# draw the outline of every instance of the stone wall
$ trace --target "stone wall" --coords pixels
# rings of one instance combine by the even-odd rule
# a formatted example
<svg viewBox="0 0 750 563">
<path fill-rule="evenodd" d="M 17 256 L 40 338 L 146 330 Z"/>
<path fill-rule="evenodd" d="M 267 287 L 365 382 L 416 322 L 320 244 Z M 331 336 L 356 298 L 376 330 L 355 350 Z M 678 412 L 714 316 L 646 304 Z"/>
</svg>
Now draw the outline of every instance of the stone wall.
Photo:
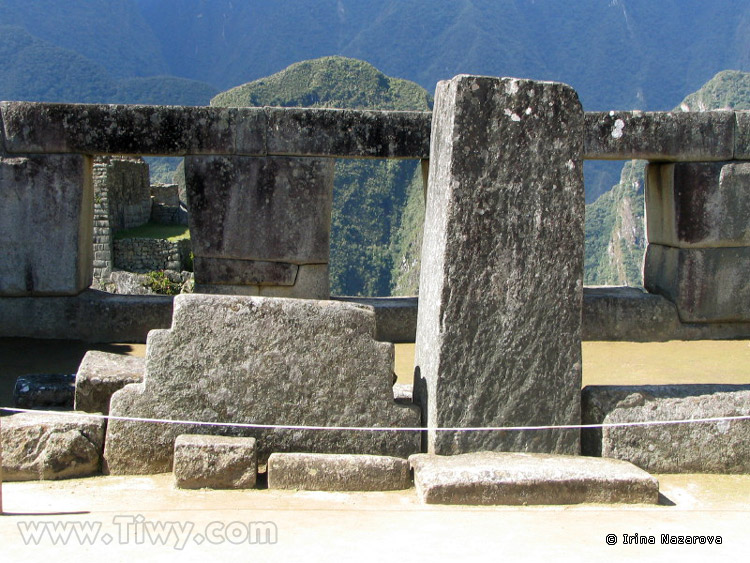
<svg viewBox="0 0 750 563">
<path fill-rule="evenodd" d="M 115 239 L 114 244 L 115 268 L 131 272 L 144 273 L 157 270 L 167 270 L 182 271 L 189 266 L 191 248 L 189 239 L 184 239 L 177 241 L 162 239 L 135 238 Z"/>
<path fill-rule="evenodd" d="M 136 227 L 148 222 L 151 215 L 151 198 L 149 188 L 149 174 L 148 165 L 140 158 L 131 158 L 118 156 L 96 157 L 93 164 L 94 205 L 94 227 L 93 234 L 94 256 L 94 267 L 93 276 L 98 285 L 107 282 L 114 265 L 114 253 L 113 235 L 118 231 Z"/>
</svg>

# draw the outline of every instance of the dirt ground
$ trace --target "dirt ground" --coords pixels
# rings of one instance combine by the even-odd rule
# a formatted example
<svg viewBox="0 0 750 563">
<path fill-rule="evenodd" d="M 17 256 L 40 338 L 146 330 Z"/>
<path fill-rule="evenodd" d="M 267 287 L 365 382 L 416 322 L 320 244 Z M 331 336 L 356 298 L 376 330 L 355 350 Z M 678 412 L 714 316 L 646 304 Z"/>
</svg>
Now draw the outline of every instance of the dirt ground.
<svg viewBox="0 0 750 563">
<path fill-rule="evenodd" d="M 396 558 L 410 561 L 525 560 L 581 561 L 594 559 L 659 561 L 745 558 L 750 546 L 750 475 L 658 475 L 662 497 L 660 505 L 602 505 L 513 507 L 426 506 L 419 503 L 414 490 L 377 493 L 332 493 L 262 490 L 238 491 L 182 491 L 174 488 L 171 474 L 143 477 L 103 477 L 55 482 L 6 483 L 2 486 L 4 515 L 0 517 L 0 561 L 80 561 L 82 556 L 109 561 L 206 561 L 233 557 L 249 561 L 371 561 Z M 584 342 L 583 384 L 680 383 L 699 382 L 750 383 L 750 341 L 717 342 L 621 343 Z M 2 339 L 0 343 L 0 399 L 8 406 L 16 376 L 25 373 L 74 372 L 88 346 L 79 342 Z M 414 345 L 400 345 L 397 349 L 398 380 L 410 383 Z M 114 344 L 94 347 L 117 353 L 144 355 L 143 345 Z M 664 544 L 663 540 L 683 536 L 712 537 L 712 544 Z M 653 544 L 625 543 L 635 535 Z M 84 528 L 95 534 L 81 540 Z M 260 544 L 257 537 L 275 540 Z"/>
</svg>

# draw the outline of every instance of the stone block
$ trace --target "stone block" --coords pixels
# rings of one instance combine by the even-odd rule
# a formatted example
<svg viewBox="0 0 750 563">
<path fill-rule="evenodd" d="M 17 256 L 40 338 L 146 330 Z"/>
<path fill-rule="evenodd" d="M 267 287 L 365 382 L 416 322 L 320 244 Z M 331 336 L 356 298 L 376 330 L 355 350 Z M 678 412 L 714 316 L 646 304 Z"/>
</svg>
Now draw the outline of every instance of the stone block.
<svg viewBox="0 0 750 563">
<path fill-rule="evenodd" d="M 293 263 L 298 264 L 327 264 L 329 260 L 329 247 L 333 178 L 333 161 L 316 159 L 264 158 L 215 156 L 211 157 L 187 157 L 185 161 L 189 208 L 189 220 L 193 250 L 196 257 L 235 259 Z M 196 271 L 196 279 L 200 279 L 200 272 Z"/>
<path fill-rule="evenodd" d="M 147 333 L 152 329 L 168 327 L 171 323 L 173 296 L 149 296 L 115 295 L 93 290 L 88 290 L 76 296 L 60 297 L 22 297 L 0 298 L 0 336 L 11 337 L 74 339 L 96 342 L 145 342 Z"/>
<path fill-rule="evenodd" d="M 576 93 L 566 85 L 505 78 L 460 76 L 438 85 L 432 131 L 429 184 L 422 254 L 416 349 L 414 399 L 421 404 L 428 428 L 577 424 L 580 419 L 581 321 L 584 204 L 582 170 L 583 113 Z M 485 450 L 579 453 L 578 430 L 553 430 L 541 432 L 439 432 L 428 430 L 427 452 L 450 455 Z"/>
<path fill-rule="evenodd" d="M 750 215 L 750 163 L 735 163 L 718 162 L 708 163 L 651 164 L 647 167 L 646 208 L 648 239 L 650 243 L 681 248 L 697 248 L 750 246 L 750 226 L 746 218 Z"/>
<path fill-rule="evenodd" d="M 141 385 L 128 385 L 113 395 L 110 408 L 111 415 L 165 418 L 208 422 L 286 425 L 412 427 L 419 425 L 419 409 L 396 404 L 393 397 L 393 345 L 374 341 L 375 319 L 371 308 L 327 301 L 190 294 L 176 296 L 172 329 L 152 331 L 148 339 L 145 380 Z M 324 453 L 355 453 L 404 457 L 419 450 L 419 433 L 391 431 L 373 432 L 296 430 L 206 427 L 186 425 L 150 424 L 113 420 L 108 425 L 105 460 L 111 474 L 159 473 L 172 470 L 173 442 L 180 433 L 204 433 L 256 437 L 259 462 L 264 464 L 272 452 L 301 451 Z"/>
<path fill-rule="evenodd" d="M 618 341 L 622 340 L 644 342 L 674 340 L 681 334 L 680 320 L 674 304 L 662 296 L 648 293 L 639 288 L 631 287 L 596 286 L 584 288 L 582 335 L 582 340 Z"/>
<path fill-rule="evenodd" d="M 91 417 L 74 417 L 63 415 L 25 413 L 3 417 L 1 430 L 3 478 L 7 481 L 21 481 L 43 479 L 60 479 L 85 477 L 100 473 L 101 460 L 104 438 L 105 420 Z"/>
<path fill-rule="evenodd" d="M 583 453 L 626 460 L 650 472 L 665 473 L 750 473 L 750 426 L 746 420 L 680 424 L 614 427 L 583 430 Z M 613 386 L 587 386 L 582 393 L 582 424 L 609 424 L 745 416 L 750 415 L 750 385 L 685 385 Z"/>
<path fill-rule="evenodd" d="M 702 248 L 682 249 L 649 243 L 646 252 L 644 271 L 644 286 L 648 291 L 663 295 L 675 304 L 681 321 L 686 323 L 743 322 L 750 321 L 750 278 L 747 274 L 750 269 L 750 247 L 736 248 Z"/>
<path fill-rule="evenodd" d="M 174 449 L 174 471 L 176 486 L 183 489 L 211 488 L 216 489 L 241 489 L 254 488 L 257 480 L 257 463 L 256 440 L 252 438 L 198 435 L 181 435 L 176 438 Z"/>
<path fill-rule="evenodd" d="M 750 111 L 735 111 L 735 134 L 734 159 L 739 160 L 750 160 Z"/>
<path fill-rule="evenodd" d="M 503 505 L 548 505 L 590 503 L 658 503 L 659 482 L 647 473 L 631 464 L 617 460 L 559 455 L 493 452 L 477 452 L 453 456 L 438 456 L 423 454 L 411 456 L 409 461 L 414 471 L 414 481 L 419 499 L 426 504 Z"/>
<path fill-rule="evenodd" d="M 274 489 L 310 490 L 325 491 L 379 491 L 407 489 L 412 486 L 409 464 L 406 459 L 386 456 L 333 454 L 291 453 L 273 453 L 268 460 L 268 488 Z"/>
<path fill-rule="evenodd" d="M 237 295 L 271 297 L 296 298 L 328 300 L 330 295 L 330 280 L 328 264 L 312 264 L 308 265 L 293 266 L 297 274 L 292 285 L 246 285 L 230 284 L 225 282 L 211 284 L 197 283 L 195 287 L 195 293 L 205 293 L 225 295 Z M 273 280 L 267 277 L 264 283 L 268 283 Z"/>
<path fill-rule="evenodd" d="M 662 112 L 612 111 L 608 112 L 585 112 L 585 159 L 616 160 L 642 159 L 661 161 L 714 161 L 731 160 L 734 154 L 735 113 L 730 111 L 690 112 Z"/>
<path fill-rule="evenodd" d="M 268 121 L 268 155 L 331 156 L 386 158 L 426 158 L 429 154 L 431 113 L 414 111 L 389 111 L 307 108 L 270 108 L 265 108 Z"/>
<path fill-rule="evenodd" d="M 6 151 L 13 153 L 64 153 L 181 156 L 189 154 L 233 154 L 239 149 L 242 154 L 265 155 L 266 113 L 260 108 L 235 108 L 121 105 L 73 104 L 19 102 L 1 102 L 0 107 L 5 129 Z"/>
<path fill-rule="evenodd" d="M 415 341 L 417 320 L 418 302 L 418 297 L 334 297 L 336 300 L 373 306 L 376 316 L 376 340 L 397 343 L 409 343 Z"/>
<path fill-rule="evenodd" d="M 0 246 L 3 250 L 0 259 L 0 296 L 48 295 L 76 295 L 91 285 L 93 270 L 92 230 L 93 212 L 93 194 L 90 159 L 80 156 L 54 156 L 0 157 Z"/>
<path fill-rule="evenodd" d="M 244 260 L 221 258 L 195 257 L 194 266 L 196 274 L 196 282 L 200 284 L 247 285 L 268 285 L 293 286 L 296 281 L 299 265 L 281 262 L 268 262 L 253 260 Z"/>
<path fill-rule="evenodd" d="M 79 411 L 108 414 L 111 396 L 120 389 L 129 384 L 142 382 L 145 370 L 145 360 L 142 358 L 98 351 L 90 351 L 83 357 L 75 379 L 75 409 Z"/>
<path fill-rule="evenodd" d="M 60 408 L 69 409 L 74 407 L 75 384 L 76 378 L 75 374 L 39 374 L 21 376 L 17 378 L 13 394 L 14 404 L 17 408 L 36 409 Z"/>
</svg>

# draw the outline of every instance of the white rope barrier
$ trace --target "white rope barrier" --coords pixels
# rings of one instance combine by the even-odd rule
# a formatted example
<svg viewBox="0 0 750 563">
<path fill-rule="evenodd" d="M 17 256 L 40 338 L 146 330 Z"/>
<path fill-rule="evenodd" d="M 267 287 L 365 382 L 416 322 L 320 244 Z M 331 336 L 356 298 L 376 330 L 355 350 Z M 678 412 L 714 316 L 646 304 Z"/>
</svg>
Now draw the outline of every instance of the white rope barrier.
<svg viewBox="0 0 750 563">
<path fill-rule="evenodd" d="M 170 424 L 198 426 L 243 428 L 273 430 L 343 431 L 396 432 L 423 432 L 427 431 L 444 432 L 480 432 L 566 430 L 645 426 L 670 425 L 704 423 L 750 420 L 750 414 L 746 415 L 672 420 L 660 420 L 613 423 L 527 426 L 471 427 L 378 427 L 295 425 L 213 422 L 172 419 L 142 418 L 97 414 L 84 414 L 66 411 L 51 411 L 0 407 L 0 411 L 50 415 L 123 421 L 128 422 Z"/>
</svg>

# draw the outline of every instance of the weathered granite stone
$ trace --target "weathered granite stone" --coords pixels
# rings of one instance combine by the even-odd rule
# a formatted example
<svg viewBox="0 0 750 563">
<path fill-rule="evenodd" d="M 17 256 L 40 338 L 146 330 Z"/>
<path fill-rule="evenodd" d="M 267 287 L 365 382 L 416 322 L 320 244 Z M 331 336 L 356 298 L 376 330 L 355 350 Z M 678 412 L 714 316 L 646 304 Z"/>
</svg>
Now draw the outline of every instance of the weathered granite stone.
<svg viewBox="0 0 750 563">
<path fill-rule="evenodd" d="M 419 409 L 395 404 L 392 391 L 393 345 L 374 341 L 374 313 L 370 308 L 326 301 L 189 294 L 176 296 L 172 330 L 159 330 L 149 333 L 144 384 L 127 386 L 113 395 L 110 414 L 214 422 L 288 425 L 413 427 L 419 424 Z M 192 433 L 250 436 L 257 438 L 259 462 L 264 464 L 271 452 L 295 451 L 380 454 L 404 457 L 419 450 L 419 433 L 390 431 L 383 432 L 270 430 L 139 423 L 111 420 L 108 426 L 105 459 L 110 473 L 157 473 L 171 470 L 174 440 L 179 434 Z"/>
<path fill-rule="evenodd" d="M 90 351 L 83 357 L 75 379 L 75 409 L 79 411 L 108 414 L 111 396 L 125 385 L 142 382 L 145 370 L 145 360 L 142 358 L 98 351 Z"/>
<path fill-rule="evenodd" d="M 333 161 L 327 159 L 230 157 L 217 156 L 213 157 L 187 157 L 185 161 L 189 206 L 189 221 L 195 257 L 204 257 L 283 262 L 298 264 L 328 264 L 333 178 Z M 196 268 L 196 281 L 200 283 L 200 273 Z"/>
<path fill-rule="evenodd" d="M 620 386 L 602 385 L 590 385 L 583 388 L 582 393 L 582 425 L 595 425 L 602 424 L 607 416 L 617 408 L 627 408 L 634 405 L 662 399 L 679 399 L 690 397 L 709 395 L 717 393 L 731 393 L 739 391 L 750 391 L 750 385 L 712 384 L 678 384 L 674 385 L 626 385 Z M 602 430 L 598 428 L 582 429 L 581 438 L 582 454 L 589 456 L 602 456 Z"/>
<path fill-rule="evenodd" d="M 197 282 L 201 284 L 240 285 L 269 285 L 294 286 L 299 266 L 291 263 L 250 260 L 242 260 L 226 258 L 214 258 L 197 256 L 194 260 L 194 265 L 197 276 Z"/>
<path fill-rule="evenodd" d="M 0 295 L 7 296 L 40 295 L 76 295 L 91 285 L 93 268 L 92 236 L 93 198 L 90 158 L 72 156 L 57 156 L 0 157 L 0 246 L 3 250 L 0 256 Z"/>
<path fill-rule="evenodd" d="M 739 160 L 750 160 L 750 111 L 735 111 L 735 134 L 734 155 L 734 159 Z"/>
<path fill-rule="evenodd" d="M 17 378 L 13 393 L 14 403 L 17 408 L 37 409 L 56 408 L 73 408 L 74 401 L 76 374 L 39 374 L 21 376 Z"/>
<path fill-rule="evenodd" d="M 726 248 L 702 248 L 682 249 L 654 244 L 649 244 L 646 251 L 644 270 L 644 286 L 649 292 L 662 294 L 675 304 L 681 320 L 688 323 L 723 322 L 750 322 L 750 278 L 747 274 L 750 269 L 750 247 Z"/>
<path fill-rule="evenodd" d="M 429 154 L 431 112 L 403 111 L 387 111 L 309 108 L 278 108 L 266 107 L 268 123 L 268 153 L 278 155 L 328 156 L 335 155 L 354 157 L 393 158 L 426 158 Z"/>
<path fill-rule="evenodd" d="M 376 318 L 376 340 L 398 343 L 415 342 L 418 305 L 418 297 L 332 297 L 339 301 L 363 304 L 374 307 Z"/>
<path fill-rule="evenodd" d="M 337 491 L 378 491 L 406 489 L 412 486 L 409 465 L 406 459 L 386 456 L 333 454 L 291 453 L 272 453 L 268 460 L 268 488 L 275 489 Z"/>
<path fill-rule="evenodd" d="M 406 404 L 409 404 L 413 402 L 413 384 L 403 384 L 395 383 L 393 386 L 394 399 L 398 402 Z"/>
<path fill-rule="evenodd" d="M 416 351 L 415 395 L 429 428 L 577 424 L 580 419 L 581 325 L 584 202 L 582 176 L 583 113 L 575 91 L 562 84 L 468 76 L 460 76 L 438 85 L 432 132 L 429 185 L 422 257 Z M 573 430 L 514 432 L 430 432 L 426 441 L 429 453 L 452 454 L 485 450 L 513 450 L 578 454 L 580 432 Z"/>
<path fill-rule="evenodd" d="M 623 340 L 644 342 L 673 340 L 681 335 L 679 318 L 674 304 L 661 296 L 648 293 L 638 288 L 603 286 L 601 287 L 584 287 L 582 335 L 583 340 L 619 341 Z"/>
<path fill-rule="evenodd" d="M 0 337 L 14 337 L 76 339 L 92 342 L 145 342 L 147 333 L 152 329 L 168 327 L 171 322 L 173 296 L 160 296 L 115 295 L 93 290 L 87 290 L 79 295 L 67 297 L 22 297 L 0 298 Z"/>
<path fill-rule="evenodd" d="M 647 471 L 661 473 L 750 473 L 750 427 L 746 420 L 679 424 L 615 427 L 604 427 L 600 432 L 588 430 L 585 440 L 586 453 L 627 460 Z M 610 424 L 726 417 L 750 415 L 750 385 L 668 385 L 658 386 L 587 387 L 583 393 L 584 424 Z"/>
<path fill-rule="evenodd" d="M 19 102 L 1 102 L 0 107 L 4 124 L 7 151 L 14 153 L 70 153 L 179 156 L 190 154 L 240 154 L 265 155 L 266 113 L 260 108 L 239 108 L 74 104 Z"/>
<path fill-rule="evenodd" d="M 257 463 L 256 440 L 252 438 L 198 435 L 181 435 L 176 438 L 174 449 L 174 471 L 176 487 L 186 489 L 210 488 L 215 489 L 245 489 L 255 487 L 257 476 Z"/>
<path fill-rule="evenodd" d="M 295 266 L 296 275 L 292 285 L 265 285 L 274 281 L 272 277 L 266 276 L 263 285 L 241 285 L 226 283 L 196 283 L 194 293 L 204 293 L 224 295 L 237 295 L 271 297 L 296 298 L 328 300 L 330 295 L 330 277 L 328 264 L 309 264 Z M 255 282 L 257 279 L 248 279 Z"/>
<path fill-rule="evenodd" d="M 647 168 L 646 201 L 646 212 L 649 243 L 682 248 L 695 248 L 750 246 L 750 227 L 747 221 L 750 211 L 750 163 L 718 163 L 705 163 L 650 164 Z"/>
<path fill-rule="evenodd" d="M 17 414 L 3 418 L 1 431 L 3 457 L 2 464 L 5 481 L 20 481 L 42 479 L 59 479 L 85 477 L 99 473 L 104 437 L 105 420 L 91 417 L 74 417 L 62 415 L 40 414 Z"/>
<path fill-rule="evenodd" d="M 571 504 L 586 503 L 658 503 L 659 482 L 643 470 L 622 461 L 578 456 L 493 452 L 477 452 L 453 456 L 440 456 L 421 454 L 410 456 L 409 461 L 414 471 L 414 481 L 419 499 L 426 504 L 504 505 Z"/>
<path fill-rule="evenodd" d="M 729 111 L 693 112 L 667 112 L 612 111 L 608 112 L 587 112 L 585 116 L 585 159 L 616 160 L 639 159 L 666 161 L 711 161 L 732 160 L 734 153 L 735 114 Z"/>
</svg>

